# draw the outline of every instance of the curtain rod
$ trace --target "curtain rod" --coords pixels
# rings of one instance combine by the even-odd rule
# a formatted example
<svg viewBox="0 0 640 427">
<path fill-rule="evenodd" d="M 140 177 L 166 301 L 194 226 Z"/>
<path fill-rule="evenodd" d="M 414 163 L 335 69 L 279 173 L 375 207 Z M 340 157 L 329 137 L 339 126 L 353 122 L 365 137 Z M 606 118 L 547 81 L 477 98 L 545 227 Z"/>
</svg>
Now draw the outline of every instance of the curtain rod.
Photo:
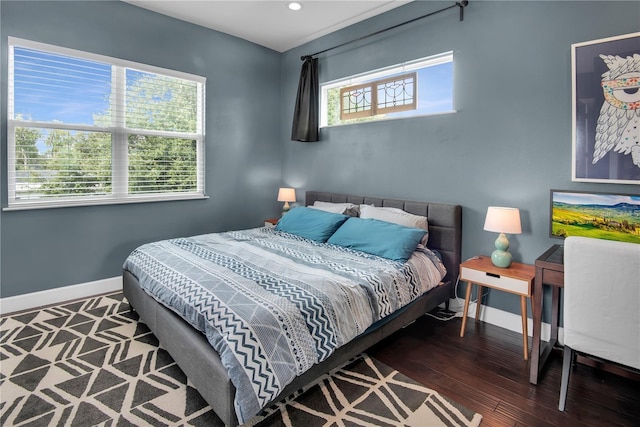
<svg viewBox="0 0 640 427">
<path fill-rule="evenodd" d="M 310 55 L 301 56 L 301 60 L 303 61 L 307 59 L 337 48 L 342 47 L 348 44 L 356 42 L 382 33 L 399 27 L 448 10 L 459 6 L 460 21 L 464 21 L 464 8 L 468 5 L 469 1 L 467 0 L 463 0 L 445 8 L 423 15 L 410 20 L 369 34 L 323 50 Z"/>
</svg>

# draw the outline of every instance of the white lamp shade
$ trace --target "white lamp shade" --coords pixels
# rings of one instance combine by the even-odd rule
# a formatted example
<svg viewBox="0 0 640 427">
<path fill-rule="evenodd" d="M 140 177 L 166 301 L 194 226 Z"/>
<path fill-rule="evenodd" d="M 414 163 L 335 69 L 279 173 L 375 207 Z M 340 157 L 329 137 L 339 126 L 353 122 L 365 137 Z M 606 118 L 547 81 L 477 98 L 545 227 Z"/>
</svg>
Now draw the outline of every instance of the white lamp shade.
<svg viewBox="0 0 640 427">
<path fill-rule="evenodd" d="M 484 230 L 501 233 L 512 234 L 518 234 L 522 233 L 519 209 L 516 208 L 488 206 L 484 227 Z"/>
<path fill-rule="evenodd" d="M 296 202 L 295 188 L 280 188 L 278 194 L 277 201 L 282 202 Z"/>
</svg>

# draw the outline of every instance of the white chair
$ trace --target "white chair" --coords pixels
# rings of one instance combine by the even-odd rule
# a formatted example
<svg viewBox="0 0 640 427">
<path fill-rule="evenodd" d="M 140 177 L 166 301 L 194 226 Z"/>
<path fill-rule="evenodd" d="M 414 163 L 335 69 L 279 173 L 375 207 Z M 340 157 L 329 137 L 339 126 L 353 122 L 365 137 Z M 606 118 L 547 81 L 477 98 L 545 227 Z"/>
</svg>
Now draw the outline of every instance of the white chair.
<svg viewBox="0 0 640 427">
<path fill-rule="evenodd" d="M 559 411 L 565 409 L 570 370 L 575 352 L 579 352 L 640 370 L 640 244 L 629 243 L 581 237 L 567 237 L 564 246 L 564 344 L 562 377 L 559 404 Z"/>
</svg>

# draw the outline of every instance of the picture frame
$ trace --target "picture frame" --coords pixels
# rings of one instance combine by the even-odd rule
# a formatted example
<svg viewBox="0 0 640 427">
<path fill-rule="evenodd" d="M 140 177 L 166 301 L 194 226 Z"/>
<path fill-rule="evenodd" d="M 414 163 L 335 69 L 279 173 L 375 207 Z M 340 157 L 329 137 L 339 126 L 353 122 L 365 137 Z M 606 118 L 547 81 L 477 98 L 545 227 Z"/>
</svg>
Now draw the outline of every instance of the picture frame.
<svg viewBox="0 0 640 427">
<path fill-rule="evenodd" d="M 572 80 L 572 181 L 626 184 L 640 184 L 640 32 L 573 44 L 571 46 Z"/>
<path fill-rule="evenodd" d="M 549 233 L 550 237 L 563 239 L 569 236 L 579 236 L 627 242 L 640 244 L 640 195 L 561 190 L 551 189 L 550 194 L 550 222 Z"/>
</svg>

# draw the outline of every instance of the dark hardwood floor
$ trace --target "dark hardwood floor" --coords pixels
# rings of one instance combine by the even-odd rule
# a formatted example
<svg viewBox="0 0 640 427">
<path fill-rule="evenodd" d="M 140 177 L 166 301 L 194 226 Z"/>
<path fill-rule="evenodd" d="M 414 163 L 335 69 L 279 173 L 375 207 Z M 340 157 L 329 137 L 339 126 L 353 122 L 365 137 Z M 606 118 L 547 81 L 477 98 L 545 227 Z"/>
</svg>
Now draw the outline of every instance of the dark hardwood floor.
<svg viewBox="0 0 640 427">
<path fill-rule="evenodd" d="M 461 318 L 443 321 L 424 315 L 421 319 L 372 348 L 367 353 L 399 371 L 482 415 L 483 419 L 481 427 L 498 426 L 640 426 L 640 382 L 636 374 L 621 376 L 580 363 L 576 364 L 570 376 L 566 412 L 559 412 L 558 405 L 562 365 L 562 353 L 559 349 L 552 352 L 537 386 L 529 383 L 529 363 L 523 359 L 521 335 L 493 325 L 468 319 L 464 338 L 459 337 Z"/>
</svg>

